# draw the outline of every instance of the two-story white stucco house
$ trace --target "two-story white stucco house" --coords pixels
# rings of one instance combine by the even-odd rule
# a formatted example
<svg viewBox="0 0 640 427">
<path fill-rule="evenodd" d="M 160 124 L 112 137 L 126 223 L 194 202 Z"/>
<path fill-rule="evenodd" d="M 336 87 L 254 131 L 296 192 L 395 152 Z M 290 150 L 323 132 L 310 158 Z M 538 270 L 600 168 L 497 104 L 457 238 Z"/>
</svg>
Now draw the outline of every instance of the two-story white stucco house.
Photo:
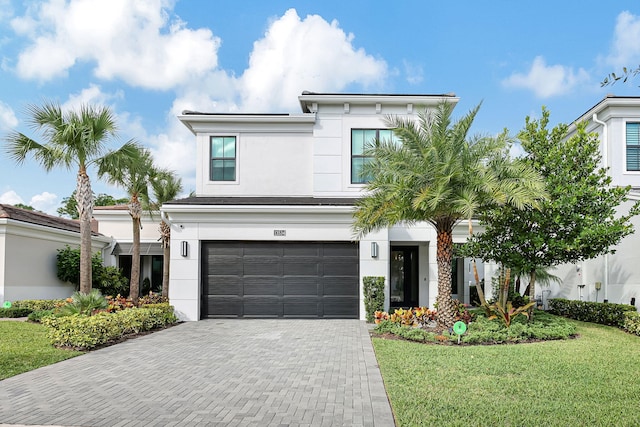
<svg viewBox="0 0 640 427">
<path fill-rule="evenodd" d="M 299 98 L 302 112 L 298 114 L 215 114 L 187 111 L 178 117 L 194 134 L 197 147 L 196 196 L 167 203 L 162 207 L 172 225 L 170 300 L 183 320 L 195 320 L 214 316 L 364 318 L 362 280 L 363 276 L 383 276 L 386 280 L 386 307 L 427 305 L 432 307 L 437 295 L 436 234 L 431 225 L 424 223 L 409 227 L 398 225 L 356 240 L 351 227 L 354 202 L 362 193 L 364 181 L 359 171 L 365 160 L 363 147 L 370 139 L 392 135 L 383 122 L 386 115 L 415 117 L 419 109 L 430 108 L 443 101 L 457 103 L 456 95 L 379 95 L 312 93 L 305 92 Z M 467 261 L 457 259 L 452 287 L 455 298 L 468 303 L 470 275 Z M 468 228 L 461 227 L 454 232 L 454 242 L 464 242 Z"/>
<path fill-rule="evenodd" d="M 640 218 L 634 217 L 632 221 L 635 228 L 635 233 L 624 238 L 615 248 L 615 253 L 572 265 L 567 265 L 557 268 L 554 273 L 564 282 L 560 285 L 555 284 L 546 290 L 550 297 L 559 297 L 578 300 L 599 301 L 608 300 L 609 302 L 629 304 L 633 301 L 637 307 L 640 294 L 640 230 Z M 578 122 L 587 121 L 587 131 L 597 133 L 600 138 L 600 147 L 602 158 L 602 166 L 608 168 L 614 186 L 631 186 L 630 200 L 620 207 L 620 212 L 627 212 L 634 202 L 640 199 L 640 97 L 617 97 L 610 94 L 575 120 Z M 569 128 L 569 137 L 575 132 L 575 124 Z"/>
</svg>

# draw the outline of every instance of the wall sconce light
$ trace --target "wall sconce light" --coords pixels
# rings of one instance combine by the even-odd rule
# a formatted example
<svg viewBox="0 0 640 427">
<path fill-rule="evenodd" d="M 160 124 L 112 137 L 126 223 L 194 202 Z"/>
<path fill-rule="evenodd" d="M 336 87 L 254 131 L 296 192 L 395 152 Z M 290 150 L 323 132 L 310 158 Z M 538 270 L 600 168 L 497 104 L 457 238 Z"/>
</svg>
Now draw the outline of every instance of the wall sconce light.
<svg viewBox="0 0 640 427">
<path fill-rule="evenodd" d="M 371 242 L 371 257 L 373 258 L 377 258 L 378 256 L 378 246 L 377 242 Z"/>
<path fill-rule="evenodd" d="M 188 242 L 186 241 L 182 241 L 181 244 L 181 248 L 180 253 L 182 257 L 187 257 L 188 255 Z"/>
</svg>

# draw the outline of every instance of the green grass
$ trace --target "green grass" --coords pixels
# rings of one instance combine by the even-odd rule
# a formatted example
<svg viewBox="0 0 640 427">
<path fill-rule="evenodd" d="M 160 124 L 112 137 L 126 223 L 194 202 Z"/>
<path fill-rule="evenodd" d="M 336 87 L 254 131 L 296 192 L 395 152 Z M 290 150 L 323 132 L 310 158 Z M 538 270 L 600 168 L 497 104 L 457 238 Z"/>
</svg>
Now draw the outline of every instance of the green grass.
<svg viewBox="0 0 640 427">
<path fill-rule="evenodd" d="M 450 346 L 426 345 L 407 341 L 373 338 L 373 344 L 398 426 L 636 426 L 640 425 L 640 338 L 612 327 L 577 322 L 579 339 L 535 343 L 485 346 Z"/>
<path fill-rule="evenodd" d="M 10 321 L 0 321 L 0 380 L 25 372 L 83 354 L 82 352 L 57 349 L 52 346 L 48 338 L 46 329 L 43 325 L 34 323 Z"/>
</svg>

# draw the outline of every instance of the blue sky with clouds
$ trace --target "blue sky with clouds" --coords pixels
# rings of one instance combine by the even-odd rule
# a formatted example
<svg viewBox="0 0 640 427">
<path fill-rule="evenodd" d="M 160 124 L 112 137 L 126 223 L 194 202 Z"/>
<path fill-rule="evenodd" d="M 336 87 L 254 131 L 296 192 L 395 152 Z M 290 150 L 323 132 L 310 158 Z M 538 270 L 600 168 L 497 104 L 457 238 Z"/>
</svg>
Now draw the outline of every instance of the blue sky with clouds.
<svg viewBox="0 0 640 427">
<path fill-rule="evenodd" d="M 364 1 L 198 0 L 60 0 L 34 1 L 0 0 L 0 135 L 15 129 L 36 137 L 25 125 L 25 107 L 50 99 L 72 108 L 84 103 L 109 105 L 117 115 L 123 140 L 134 138 L 151 149 L 158 163 L 176 170 L 183 178 L 186 191 L 194 189 L 195 161 L 195 139 L 175 117 L 185 109 L 213 112 L 299 112 L 298 96 L 304 89 L 317 92 L 456 94 L 460 97 L 458 116 L 483 101 L 473 131 L 492 135 L 507 127 L 514 134 L 521 128 L 527 115 L 538 115 L 543 104 L 551 110 L 552 122 L 571 122 L 609 93 L 640 96 L 640 77 L 632 84 L 601 88 L 599 82 L 611 71 L 640 64 L 640 5 L 637 1 L 581 2 L 537 1 L 437 2 L 402 0 L 393 3 Z M 0 153 L 0 203 L 26 203 L 51 214 L 75 186 L 75 171 L 57 170 L 46 174 L 31 157 L 19 166 L 7 157 L 4 145 Z M 94 190 L 120 196 L 123 192 L 98 181 L 93 177 Z"/>
</svg>

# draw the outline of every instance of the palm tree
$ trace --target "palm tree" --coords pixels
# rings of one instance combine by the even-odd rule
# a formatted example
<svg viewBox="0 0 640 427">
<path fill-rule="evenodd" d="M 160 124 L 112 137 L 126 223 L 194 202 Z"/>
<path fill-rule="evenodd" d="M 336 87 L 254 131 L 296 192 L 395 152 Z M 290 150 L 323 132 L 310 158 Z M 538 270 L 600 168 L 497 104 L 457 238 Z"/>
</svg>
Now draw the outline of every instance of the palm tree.
<svg viewBox="0 0 640 427">
<path fill-rule="evenodd" d="M 138 154 L 127 161 L 111 163 L 108 159 L 99 163 L 99 176 L 105 178 L 109 183 L 122 187 L 127 193 L 130 198 L 128 203 L 129 213 L 132 219 L 133 235 L 132 262 L 130 284 L 130 297 L 136 305 L 139 299 L 140 283 L 140 240 L 141 218 L 143 210 L 143 204 L 149 205 L 149 185 L 153 177 L 157 172 L 150 151 L 142 148 L 138 148 Z"/>
<path fill-rule="evenodd" d="M 47 142 L 41 143 L 17 131 L 13 131 L 6 136 L 7 150 L 10 157 L 21 165 L 29 154 L 48 172 L 55 167 L 77 168 L 77 178 L 76 197 L 80 223 L 81 247 L 80 274 L 80 292 L 87 294 L 91 289 L 91 220 L 93 209 L 93 194 L 87 168 L 101 160 L 117 163 L 135 155 L 138 145 L 130 140 L 116 150 L 108 151 L 107 146 L 108 141 L 117 137 L 117 127 L 114 115 L 108 107 L 100 106 L 83 105 L 77 110 L 64 111 L 59 104 L 52 102 L 45 102 L 43 106 L 30 105 L 26 108 L 29 116 L 27 124 Z"/>
<path fill-rule="evenodd" d="M 367 193 L 356 204 L 353 228 L 359 237 L 378 229 L 400 223 L 411 224 L 424 221 L 431 223 L 437 231 L 438 299 L 439 326 L 448 328 L 453 324 L 457 308 L 451 297 L 451 265 L 453 250 L 452 230 L 460 220 L 469 220 L 480 209 L 491 204 L 510 204 L 517 207 L 536 204 L 537 199 L 544 196 L 544 184 L 537 174 L 517 159 L 513 160 L 508 156 L 509 140 L 505 132 L 496 138 L 482 137 L 467 138 L 470 127 L 479 109 L 480 104 L 455 123 L 450 124 L 454 104 L 443 102 L 435 108 L 419 112 L 417 119 L 387 116 L 385 122 L 400 142 L 388 141 L 377 141 L 367 149 L 371 159 L 362 172 L 372 178 L 366 186 Z"/>
<path fill-rule="evenodd" d="M 177 177 L 173 172 L 165 172 L 157 174 L 151 181 L 151 186 L 155 201 L 154 210 L 160 210 L 162 204 L 175 199 L 182 190 L 182 184 L 181 179 Z M 169 289 L 170 253 L 170 247 L 171 229 L 169 224 L 162 219 L 159 226 L 163 251 L 163 265 L 162 288 L 162 297 L 168 297 Z"/>
</svg>

